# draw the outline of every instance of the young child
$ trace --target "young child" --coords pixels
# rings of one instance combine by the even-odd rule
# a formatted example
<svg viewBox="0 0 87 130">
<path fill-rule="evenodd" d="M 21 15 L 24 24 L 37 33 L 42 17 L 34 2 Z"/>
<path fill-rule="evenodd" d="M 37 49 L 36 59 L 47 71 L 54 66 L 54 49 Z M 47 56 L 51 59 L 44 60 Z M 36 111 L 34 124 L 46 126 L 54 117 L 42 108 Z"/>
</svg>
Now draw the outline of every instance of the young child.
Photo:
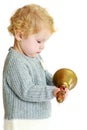
<svg viewBox="0 0 87 130">
<path fill-rule="evenodd" d="M 50 102 L 53 97 L 56 97 L 56 93 L 60 90 L 58 88 L 53 85 L 52 79 L 52 75 L 45 69 L 44 70 L 42 59 L 40 55 L 41 52 L 44 48 L 45 41 L 51 36 L 53 32 L 55 32 L 53 19 L 52 18 L 46 10 L 42 7 L 38 5 L 34 4 L 30 4 L 18 9 L 17 10 L 13 15 L 10 20 L 10 24 L 8 28 L 9 32 L 14 36 L 14 43 L 13 47 L 10 47 L 8 55 L 7 55 L 4 67 L 3 74 L 3 95 L 4 105 L 5 115 L 4 130 L 46 130 L 47 128 L 47 121 L 51 115 L 51 104 Z"/>
</svg>

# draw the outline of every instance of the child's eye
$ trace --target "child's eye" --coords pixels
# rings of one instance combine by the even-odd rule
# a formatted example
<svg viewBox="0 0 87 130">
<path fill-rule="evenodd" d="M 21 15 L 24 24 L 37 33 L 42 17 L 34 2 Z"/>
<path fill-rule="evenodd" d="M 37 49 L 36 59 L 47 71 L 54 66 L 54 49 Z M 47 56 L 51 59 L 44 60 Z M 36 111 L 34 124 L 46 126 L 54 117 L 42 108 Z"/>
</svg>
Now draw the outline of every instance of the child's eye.
<svg viewBox="0 0 87 130">
<path fill-rule="evenodd" d="M 38 40 L 37 42 L 40 43 L 42 42 Z"/>
</svg>

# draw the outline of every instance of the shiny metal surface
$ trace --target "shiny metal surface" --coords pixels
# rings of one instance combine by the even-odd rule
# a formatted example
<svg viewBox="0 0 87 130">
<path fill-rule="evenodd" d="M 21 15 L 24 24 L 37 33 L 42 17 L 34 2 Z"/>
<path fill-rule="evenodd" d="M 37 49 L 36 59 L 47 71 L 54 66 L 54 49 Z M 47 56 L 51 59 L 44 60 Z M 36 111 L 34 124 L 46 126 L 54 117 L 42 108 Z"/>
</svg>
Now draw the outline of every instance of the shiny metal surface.
<svg viewBox="0 0 87 130">
<path fill-rule="evenodd" d="M 70 90 L 74 88 L 76 86 L 77 82 L 77 76 L 74 71 L 70 70 L 72 69 L 63 68 L 58 70 L 54 73 L 53 78 L 53 82 L 55 86 L 60 88 L 60 90 L 56 95 L 56 100 L 60 103 L 62 103 L 64 101 L 66 93 L 65 88 L 68 88 Z"/>
<path fill-rule="evenodd" d="M 61 68 L 63 69 L 60 69 L 54 73 L 53 78 L 53 82 L 55 86 L 59 87 L 60 85 L 64 85 L 66 87 L 70 90 L 74 88 L 76 86 L 77 82 L 77 77 L 75 73 L 75 72 L 70 69 L 65 68 Z"/>
</svg>

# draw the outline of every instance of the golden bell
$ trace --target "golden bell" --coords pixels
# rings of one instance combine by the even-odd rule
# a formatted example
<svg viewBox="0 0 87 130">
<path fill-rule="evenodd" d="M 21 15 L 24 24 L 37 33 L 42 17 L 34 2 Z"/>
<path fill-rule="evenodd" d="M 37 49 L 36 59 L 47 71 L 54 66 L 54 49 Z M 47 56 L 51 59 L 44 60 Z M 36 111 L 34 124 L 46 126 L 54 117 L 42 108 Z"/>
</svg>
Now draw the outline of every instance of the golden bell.
<svg viewBox="0 0 87 130">
<path fill-rule="evenodd" d="M 59 93 L 57 95 L 57 100 L 58 102 L 62 102 L 64 99 L 64 97 L 66 92 L 65 92 L 64 88 L 68 88 L 70 90 L 74 88 L 76 86 L 77 82 L 77 77 L 75 73 L 75 72 L 70 69 L 64 68 L 58 70 L 54 73 L 53 78 L 53 82 L 55 86 L 61 88 L 60 91 L 61 89 L 61 93 L 59 90 Z"/>
</svg>

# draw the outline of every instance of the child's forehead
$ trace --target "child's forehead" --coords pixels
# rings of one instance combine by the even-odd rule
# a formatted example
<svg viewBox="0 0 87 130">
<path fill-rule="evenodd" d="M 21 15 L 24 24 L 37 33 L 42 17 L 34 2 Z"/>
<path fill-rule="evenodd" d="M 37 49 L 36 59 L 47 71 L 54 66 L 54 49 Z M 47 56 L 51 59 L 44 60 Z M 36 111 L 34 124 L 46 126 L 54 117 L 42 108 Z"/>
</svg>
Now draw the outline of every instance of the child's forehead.
<svg viewBox="0 0 87 130">
<path fill-rule="evenodd" d="M 46 28 L 47 29 L 44 28 L 42 29 L 37 33 L 36 34 L 37 36 L 41 35 L 44 36 L 45 34 L 45 36 L 51 33 L 51 31 L 50 30 Z"/>
<path fill-rule="evenodd" d="M 41 39 L 45 39 L 43 40 L 47 39 L 48 39 L 48 38 L 51 34 L 50 30 L 46 29 L 44 29 L 39 32 L 35 34 L 34 34 L 36 38 Z"/>
</svg>

